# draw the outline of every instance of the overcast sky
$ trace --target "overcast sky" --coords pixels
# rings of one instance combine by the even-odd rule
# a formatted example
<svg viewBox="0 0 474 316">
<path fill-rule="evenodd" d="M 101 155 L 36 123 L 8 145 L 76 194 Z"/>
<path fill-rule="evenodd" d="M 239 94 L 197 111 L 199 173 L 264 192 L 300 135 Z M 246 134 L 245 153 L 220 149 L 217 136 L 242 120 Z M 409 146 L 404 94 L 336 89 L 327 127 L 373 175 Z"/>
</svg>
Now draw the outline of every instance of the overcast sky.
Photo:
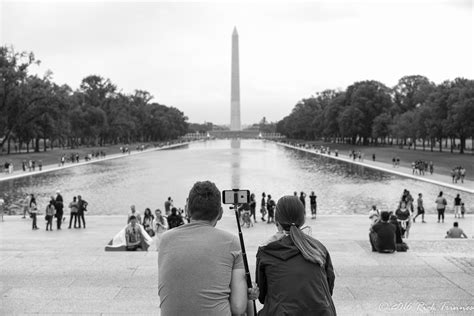
<svg viewBox="0 0 474 316">
<path fill-rule="evenodd" d="M 240 51 L 241 110 L 243 124 L 258 122 L 265 115 L 269 121 L 277 121 L 289 114 L 297 101 L 325 89 L 344 89 L 355 81 L 376 80 L 393 87 L 403 75 L 421 74 L 437 83 L 457 77 L 473 78 L 473 9 L 472 0 L 353 1 L 276 2 L 272 1 L 224 3 L 208 2 L 186 2 L 176 3 L 159 1 L 137 2 L 90 1 L 82 2 L 24 2 L 0 0 L 1 44 L 12 45 L 18 51 L 33 51 L 42 64 L 34 69 L 41 75 L 49 69 L 53 71 L 55 82 L 77 88 L 82 78 L 93 73 L 111 79 L 124 93 L 131 93 L 136 89 L 148 90 L 156 102 L 179 108 L 188 116 L 190 122 L 213 122 L 219 124 L 230 124 L 230 110 L 231 34 L 234 26 L 238 28 Z"/>
</svg>

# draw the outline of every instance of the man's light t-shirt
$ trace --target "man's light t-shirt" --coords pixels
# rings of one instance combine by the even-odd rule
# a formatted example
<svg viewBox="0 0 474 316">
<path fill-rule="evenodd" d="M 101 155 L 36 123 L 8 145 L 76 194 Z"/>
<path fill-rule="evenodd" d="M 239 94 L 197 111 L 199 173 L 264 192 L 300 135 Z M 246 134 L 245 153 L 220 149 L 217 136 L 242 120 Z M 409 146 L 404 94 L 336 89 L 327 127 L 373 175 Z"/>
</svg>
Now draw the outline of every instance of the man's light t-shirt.
<svg viewBox="0 0 474 316">
<path fill-rule="evenodd" d="M 159 276 L 159 290 L 161 315 L 231 315 L 229 298 L 232 269 L 244 269 L 240 245 L 238 237 L 214 227 L 207 222 L 197 221 L 170 230 L 163 234 L 158 254 Z"/>
</svg>

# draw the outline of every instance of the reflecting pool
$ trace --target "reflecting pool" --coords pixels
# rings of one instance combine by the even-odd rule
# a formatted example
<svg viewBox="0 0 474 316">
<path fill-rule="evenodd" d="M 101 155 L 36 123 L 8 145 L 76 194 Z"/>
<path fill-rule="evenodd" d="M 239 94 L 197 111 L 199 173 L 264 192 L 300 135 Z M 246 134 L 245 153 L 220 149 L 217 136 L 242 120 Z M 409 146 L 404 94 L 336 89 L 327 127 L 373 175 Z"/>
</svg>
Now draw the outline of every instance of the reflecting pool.
<svg viewBox="0 0 474 316">
<path fill-rule="evenodd" d="M 89 215 L 98 214 L 126 214 L 131 204 L 135 204 L 138 210 L 142 212 L 146 207 L 163 209 L 165 200 L 171 195 L 175 206 L 183 208 L 189 190 L 196 181 L 208 179 L 216 183 L 220 190 L 235 188 L 248 189 L 256 194 L 258 201 L 263 191 L 276 199 L 280 196 L 302 191 L 309 195 L 312 190 L 318 197 L 318 214 L 366 214 L 371 205 L 376 204 L 381 210 L 395 210 L 403 190 L 408 189 L 416 199 L 417 193 L 423 193 L 426 211 L 432 214 L 435 210 L 434 201 L 440 190 L 444 191 L 451 209 L 456 191 L 431 184 L 404 178 L 362 167 L 279 146 L 274 143 L 257 140 L 216 140 L 194 143 L 179 149 L 157 151 L 75 167 L 53 172 L 8 181 L 0 182 L 0 191 L 7 204 L 13 210 L 18 209 L 27 193 L 33 193 L 37 196 L 40 208 L 44 209 L 50 196 L 55 194 L 56 190 L 60 190 L 67 205 L 74 195 L 80 195 L 89 202 Z M 474 205 L 474 196 L 461 192 L 461 196 L 468 207 Z M 307 208 L 310 202 L 307 197 Z"/>
</svg>

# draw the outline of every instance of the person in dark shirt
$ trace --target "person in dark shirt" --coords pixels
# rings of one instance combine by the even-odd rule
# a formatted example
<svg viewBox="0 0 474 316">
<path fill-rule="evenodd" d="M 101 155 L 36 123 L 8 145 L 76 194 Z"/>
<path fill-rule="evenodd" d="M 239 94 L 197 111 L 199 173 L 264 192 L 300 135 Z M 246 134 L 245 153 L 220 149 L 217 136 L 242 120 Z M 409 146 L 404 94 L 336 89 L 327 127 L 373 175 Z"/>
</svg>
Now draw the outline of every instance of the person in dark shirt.
<svg viewBox="0 0 474 316">
<path fill-rule="evenodd" d="M 56 196 L 54 205 L 56 210 L 57 225 L 57 229 L 60 230 L 63 219 L 63 208 L 64 210 L 63 198 L 59 191 L 60 190 L 56 191 Z"/>
<path fill-rule="evenodd" d="M 310 203 L 312 218 L 315 219 L 316 219 L 317 208 L 317 204 L 316 200 L 317 196 L 315 195 L 314 191 L 312 191 L 310 197 L 309 195 Z"/>
<path fill-rule="evenodd" d="M 370 242 L 372 247 L 372 251 L 384 252 L 394 252 L 396 249 L 395 238 L 396 240 L 396 227 L 388 222 L 390 215 L 389 213 L 385 211 L 381 213 L 381 220 L 372 226 L 369 236 Z"/>
<path fill-rule="evenodd" d="M 169 229 L 171 229 L 180 226 L 184 224 L 184 221 L 181 215 L 177 214 L 177 210 L 174 206 L 171 210 L 171 215 L 168 216 L 167 219 L 169 227 Z"/>
<path fill-rule="evenodd" d="M 259 311 L 258 316 L 283 315 L 316 315 L 333 316 L 337 314 L 332 297 L 335 280 L 335 275 L 329 252 L 321 242 L 304 233 L 301 229 L 305 222 L 304 208 L 298 197 L 290 196 L 281 197 L 276 205 L 275 220 L 278 232 L 267 244 L 259 248 L 257 253 L 256 276 L 256 281 L 260 290 L 259 295 L 259 301 L 265 306 Z"/>
<path fill-rule="evenodd" d="M 306 214 L 306 201 L 305 203 L 306 194 L 302 191 L 300 192 L 300 196 L 299 198 L 305 208 L 305 216 Z"/>
<path fill-rule="evenodd" d="M 454 198 L 454 212 L 455 218 L 461 217 L 461 201 L 460 194 L 456 194 L 458 195 Z"/>
<path fill-rule="evenodd" d="M 274 223 L 275 223 L 274 216 L 275 203 L 273 199 L 272 200 L 271 195 L 268 195 L 267 201 L 267 205 L 268 217 L 267 224 Z"/>
<path fill-rule="evenodd" d="M 250 201 L 249 206 L 250 204 L 250 208 L 251 218 L 252 216 L 254 221 L 256 224 L 256 204 L 255 195 L 253 192 L 250 196 Z"/>
<path fill-rule="evenodd" d="M 262 215 L 261 219 L 262 221 L 266 221 L 265 218 L 266 212 L 267 214 L 266 207 L 266 199 L 265 201 L 266 195 L 264 191 L 262 194 L 261 205 L 261 209 L 260 211 Z"/>
</svg>

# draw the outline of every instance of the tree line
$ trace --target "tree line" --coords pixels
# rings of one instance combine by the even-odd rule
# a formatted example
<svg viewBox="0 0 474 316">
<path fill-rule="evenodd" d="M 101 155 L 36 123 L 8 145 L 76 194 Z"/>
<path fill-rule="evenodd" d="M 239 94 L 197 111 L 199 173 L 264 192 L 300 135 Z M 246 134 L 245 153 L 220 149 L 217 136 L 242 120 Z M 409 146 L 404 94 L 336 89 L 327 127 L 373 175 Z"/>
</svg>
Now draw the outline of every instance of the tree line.
<svg viewBox="0 0 474 316">
<path fill-rule="evenodd" d="M 52 75 L 50 71 L 42 77 L 28 73 L 31 66 L 39 63 L 32 52 L 16 52 L 12 47 L 2 46 L 0 50 L 0 149 L 6 144 L 8 154 L 12 143 L 21 148 L 33 149 L 39 151 L 41 141 L 44 142 L 44 150 L 55 145 L 59 147 L 74 147 L 82 145 L 99 145 L 123 143 L 160 141 L 174 139 L 186 133 L 188 129 L 187 117 L 179 109 L 154 102 L 152 94 L 143 90 L 136 90 L 131 94 L 122 93 L 110 80 L 97 75 L 89 75 L 82 80 L 79 88 L 74 90 L 66 84 L 58 85 L 51 80 Z"/>
<path fill-rule="evenodd" d="M 310 140 L 320 139 L 344 143 L 369 145 L 386 144 L 409 145 L 415 148 L 418 142 L 424 149 L 428 146 L 432 152 L 437 145 L 442 152 L 442 143 L 451 140 L 451 153 L 456 146 L 461 154 L 465 152 L 466 140 L 474 137 L 474 80 L 459 78 L 445 81 L 437 85 L 422 75 L 403 76 L 394 87 L 390 88 L 378 81 L 366 81 L 356 82 L 343 91 L 339 90 L 325 90 L 298 102 L 290 114 L 277 123 L 277 132 L 291 138 Z"/>
</svg>

